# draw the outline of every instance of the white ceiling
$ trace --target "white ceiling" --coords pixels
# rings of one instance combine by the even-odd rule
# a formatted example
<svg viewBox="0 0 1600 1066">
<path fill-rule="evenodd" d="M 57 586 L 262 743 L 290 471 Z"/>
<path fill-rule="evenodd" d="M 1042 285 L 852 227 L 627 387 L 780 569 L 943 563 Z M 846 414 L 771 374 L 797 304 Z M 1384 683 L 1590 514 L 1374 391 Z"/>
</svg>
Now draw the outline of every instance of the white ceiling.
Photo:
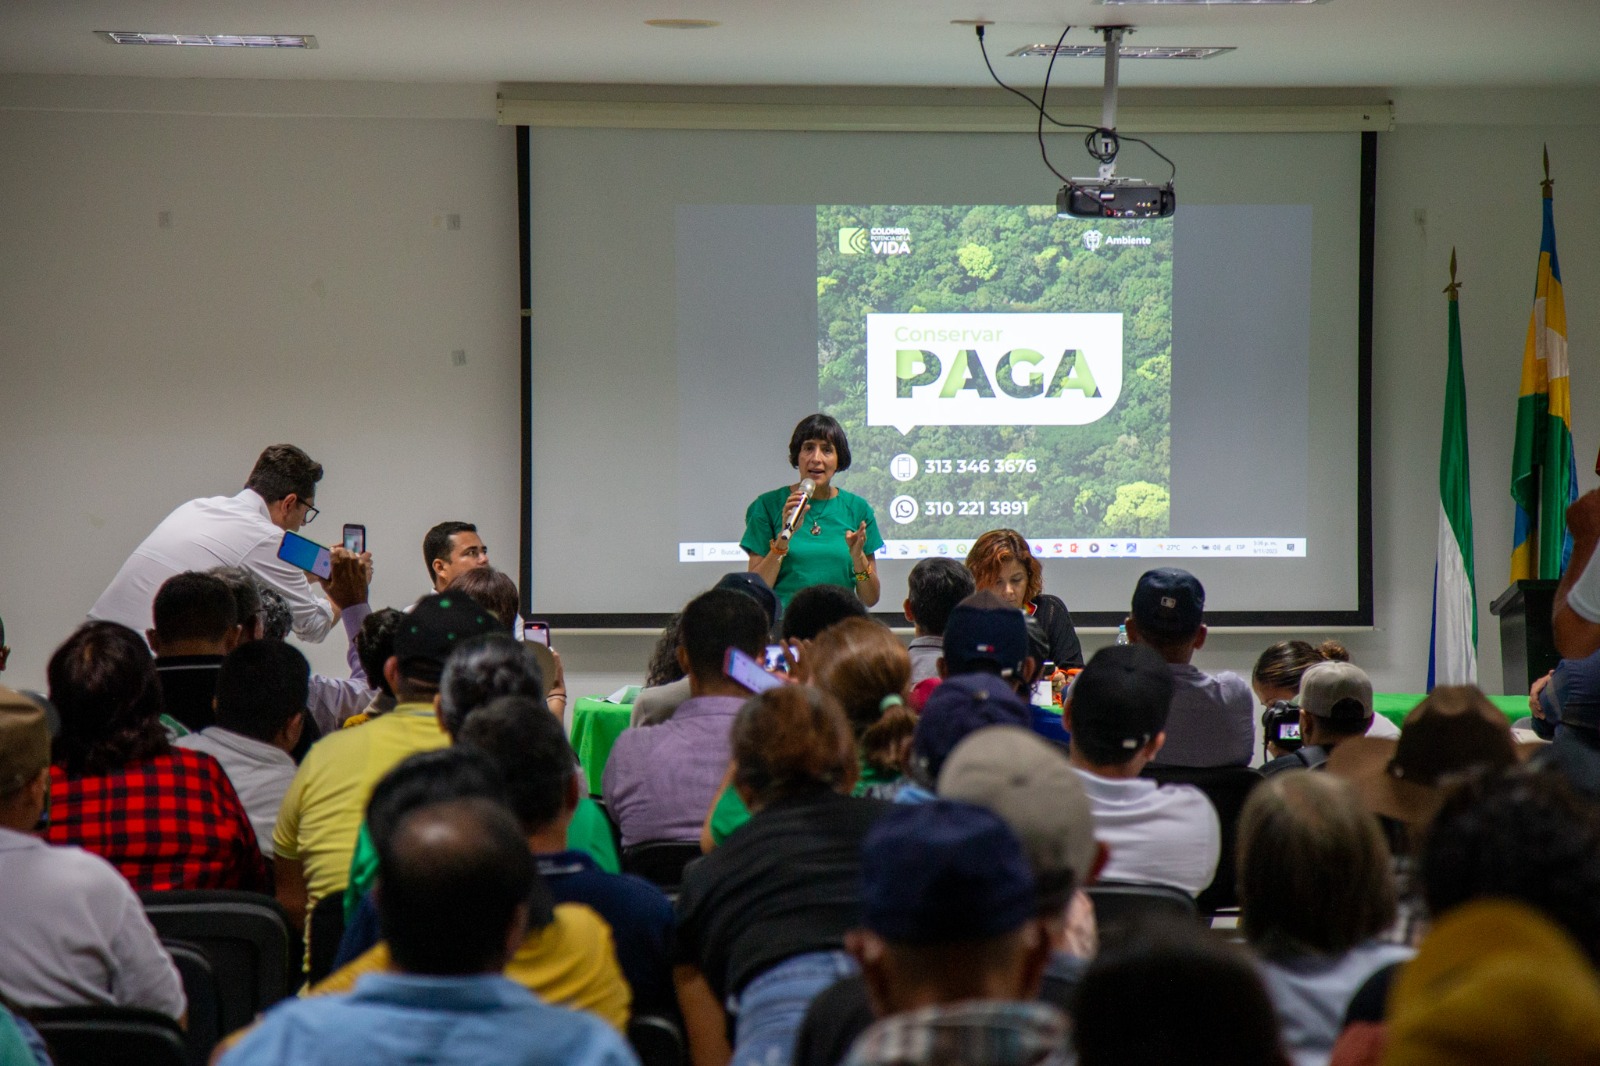
<svg viewBox="0 0 1600 1066">
<path fill-rule="evenodd" d="M 1128 86 L 1348 87 L 1600 85 L 1600 0 L 1333 0 L 1309 6 L 1102 7 L 1082 0 L 374 0 L 279 0 L 271 4 L 217 0 L 6 0 L 0 6 L 0 73 L 448 82 L 612 82 L 702 84 L 977 86 L 989 84 L 970 28 L 951 26 L 951 19 L 983 17 L 997 22 L 989 31 L 990 54 L 1006 79 L 1036 87 L 1043 77 L 1046 60 L 1004 57 L 1014 47 L 1054 40 L 1065 22 L 1075 25 L 1068 42 L 1088 42 L 1095 23 L 1122 22 L 1139 27 L 1130 44 L 1237 45 L 1235 52 L 1204 61 L 1126 63 L 1122 82 Z M 317 51 L 113 46 L 92 35 L 95 30 L 207 33 L 310 33 L 320 41 Z M 1051 84 L 1096 86 L 1102 73 L 1098 60 L 1058 61 Z M 718 19 L 718 28 L 690 32 L 645 26 L 648 18 Z"/>
</svg>

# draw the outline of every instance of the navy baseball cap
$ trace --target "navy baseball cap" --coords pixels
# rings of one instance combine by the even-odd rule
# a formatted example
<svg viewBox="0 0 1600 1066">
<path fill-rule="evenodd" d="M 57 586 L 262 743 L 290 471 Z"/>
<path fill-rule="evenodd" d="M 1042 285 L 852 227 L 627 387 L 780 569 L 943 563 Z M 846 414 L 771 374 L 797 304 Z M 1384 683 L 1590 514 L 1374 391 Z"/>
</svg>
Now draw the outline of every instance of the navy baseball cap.
<svg viewBox="0 0 1600 1066">
<path fill-rule="evenodd" d="M 1158 568 L 1146 572 L 1140 577 L 1133 594 L 1131 608 L 1132 617 L 1141 630 L 1156 637 L 1182 638 L 1197 632 L 1203 620 L 1205 597 L 1203 586 L 1193 574 L 1178 568 Z"/>
<path fill-rule="evenodd" d="M 449 591 L 424 597 L 402 621 L 394 636 L 394 653 L 405 676 L 424 682 L 437 682 L 442 672 L 444 662 L 455 648 L 469 639 L 484 634 L 504 631 L 503 626 L 475 600 L 461 592 Z"/>
<path fill-rule="evenodd" d="M 915 778 L 931 788 L 948 756 L 969 734 L 991 725 L 1013 725 L 1031 729 L 1032 712 L 1005 680 L 992 674 L 976 673 L 949 677 L 936 687 L 925 703 L 913 735 L 911 761 Z"/>
<path fill-rule="evenodd" d="M 756 599 L 768 616 L 769 628 L 776 625 L 781 617 L 781 604 L 773 590 L 760 575 L 749 571 L 726 573 L 714 587 L 733 590 L 744 593 Z"/>
<path fill-rule="evenodd" d="M 1014 676 L 1030 651 L 1026 620 L 1022 611 L 1010 605 L 991 592 L 979 592 L 964 600 L 951 611 L 943 636 L 943 657 L 949 674 L 963 673 L 975 664 L 985 662 L 995 664 L 1002 676 Z"/>
<path fill-rule="evenodd" d="M 975 804 L 938 800 L 923 804 L 897 805 L 875 823 L 863 842 L 863 925 L 895 944 L 934 945 L 985 939 L 1016 931 L 1035 916 L 1034 875 L 1019 839 L 998 815 Z"/>
</svg>

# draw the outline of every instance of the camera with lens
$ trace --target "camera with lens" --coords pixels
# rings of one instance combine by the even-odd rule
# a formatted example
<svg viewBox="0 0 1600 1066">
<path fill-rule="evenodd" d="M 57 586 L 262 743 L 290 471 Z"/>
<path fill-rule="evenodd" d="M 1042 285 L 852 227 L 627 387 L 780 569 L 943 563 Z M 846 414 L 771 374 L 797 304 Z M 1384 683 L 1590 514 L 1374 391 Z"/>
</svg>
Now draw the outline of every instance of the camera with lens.
<svg viewBox="0 0 1600 1066">
<path fill-rule="evenodd" d="M 1261 719 L 1265 743 L 1272 745 L 1281 753 L 1288 753 L 1299 749 L 1303 743 L 1300 730 L 1300 717 L 1301 709 L 1297 704 L 1279 699 L 1264 709 Z"/>
</svg>

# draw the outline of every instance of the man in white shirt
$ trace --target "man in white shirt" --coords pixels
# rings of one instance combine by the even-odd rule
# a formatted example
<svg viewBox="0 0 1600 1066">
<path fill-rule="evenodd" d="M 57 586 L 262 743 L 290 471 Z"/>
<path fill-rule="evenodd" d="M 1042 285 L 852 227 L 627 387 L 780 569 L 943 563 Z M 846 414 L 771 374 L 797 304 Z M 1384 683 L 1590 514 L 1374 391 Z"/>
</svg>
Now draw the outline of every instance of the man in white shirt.
<svg viewBox="0 0 1600 1066">
<path fill-rule="evenodd" d="M 187 570 L 205 571 L 217 566 L 244 566 L 280 592 L 292 609 L 294 632 L 306 641 L 321 641 L 338 616 L 338 611 L 300 568 L 278 558 L 277 552 L 284 533 L 297 531 L 315 518 L 314 494 L 324 468 L 294 445 L 276 444 L 262 451 L 242 491 L 235 495 L 194 499 L 176 509 L 137 547 L 90 610 L 90 619 L 118 622 L 142 633 L 152 627 L 152 601 L 164 580 Z"/>
<path fill-rule="evenodd" d="M 1100 875 L 1102 880 L 1163 884 L 1197 895 L 1209 885 L 1215 873 L 1220 853 L 1220 823 L 1215 809 L 1205 795 L 1192 786 L 1159 783 L 1138 776 L 1166 742 L 1165 726 L 1174 682 L 1165 660 L 1147 645 L 1131 644 L 1104 648 L 1094 656 L 1077 679 L 1064 708 L 1064 725 L 1071 735 L 1070 760 L 1082 779 L 1094 815 L 1096 836 L 1109 850 L 1109 858 Z"/>
<path fill-rule="evenodd" d="M 296 766 L 289 753 L 295 749 L 305 724 L 310 666 L 298 649 L 278 641 L 257 641 L 237 647 L 222 660 L 215 684 L 215 725 L 180 738 L 176 745 L 212 755 L 222 766 L 246 810 L 264 853 L 272 857 L 272 835 L 282 802 L 294 778 Z"/>
<path fill-rule="evenodd" d="M 0 993 L 10 1004 L 26 1009 L 90 1005 L 140 1007 L 182 1019 L 187 1008 L 180 977 L 128 882 L 105 860 L 77 847 L 48 845 L 34 833 L 47 804 L 50 740 L 43 711 L 15 692 L 0 687 L 0 900 L 4 900 L 0 932 Z"/>
</svg>

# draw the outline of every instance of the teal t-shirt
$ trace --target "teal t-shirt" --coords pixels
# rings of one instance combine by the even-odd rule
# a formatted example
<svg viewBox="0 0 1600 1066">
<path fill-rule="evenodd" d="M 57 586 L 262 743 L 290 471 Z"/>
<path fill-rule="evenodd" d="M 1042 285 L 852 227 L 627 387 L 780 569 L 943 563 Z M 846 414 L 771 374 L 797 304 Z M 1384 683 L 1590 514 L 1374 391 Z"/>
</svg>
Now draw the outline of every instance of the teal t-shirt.
<svg viewBox="0 0 1600 1066">
<path fill-rule="evenodd" d="M 873 508 L 865 499 L 842 489 L 829 500 L 813 500 L 802 521 L 793 534 L 774 589 L 784 607 L 803 588 L 821 584 L 831 584 L 853 589 L 856 583 L 846 533 L 855 531 L 863 520 L 868 524 L 864 552 L 871 557 L 884 546 Z M 766 555 L 784 520 L 784 506 L 792 490 L 787 486 L 759 495 L 746 510 L 746 528 L 739 546 L 758 556 Z"/>
</svg>

